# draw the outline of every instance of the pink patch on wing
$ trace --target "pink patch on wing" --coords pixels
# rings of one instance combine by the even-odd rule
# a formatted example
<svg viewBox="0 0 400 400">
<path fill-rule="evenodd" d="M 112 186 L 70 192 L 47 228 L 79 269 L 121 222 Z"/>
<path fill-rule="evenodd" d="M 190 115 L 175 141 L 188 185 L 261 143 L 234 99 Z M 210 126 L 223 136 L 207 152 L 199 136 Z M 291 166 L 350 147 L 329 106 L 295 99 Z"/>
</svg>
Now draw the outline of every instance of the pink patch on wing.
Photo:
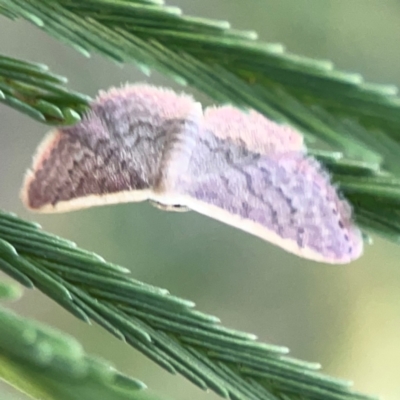
<svg viewBox="0 0 400 400">
<path fill-rule="evenodd" d="M 249 150 L 261 153 L 291 152 L 289 151 L 305 152 L 302 135 L 289 126 L 281 125 L 267 119 L 258 112 L 251 110 L 247 112 L 238 109 L 232 106 L 224 106 L 222 107 L 209 107 L 204 112 L 206 128 L 222 139 L 230 139 L 236 142 L 242 141 Z"/>
</svg>

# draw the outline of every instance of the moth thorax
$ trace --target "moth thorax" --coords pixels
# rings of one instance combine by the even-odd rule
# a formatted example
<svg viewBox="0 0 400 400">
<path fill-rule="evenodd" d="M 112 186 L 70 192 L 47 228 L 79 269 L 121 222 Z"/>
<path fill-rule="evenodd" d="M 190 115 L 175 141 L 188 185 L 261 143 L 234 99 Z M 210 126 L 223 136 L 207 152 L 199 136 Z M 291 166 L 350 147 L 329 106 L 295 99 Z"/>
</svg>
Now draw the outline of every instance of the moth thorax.
<svg viewBox="0 0 400 400">
<path fill-rule="evenodd" d="M 196 137 L 198 137 L 198 131 L 202 128 L 193 120 L 178 120 L 170 124 L 169 130 L 167 134 L 167 139 L 165 142 L 160 163 L 160 168 L 154 190 L 157 193 L 168 193 L 173 192 L 179 179 L 185 174 L 183 172 L 188 170 L 191 157 L 196 148 Z"/>
</svg>

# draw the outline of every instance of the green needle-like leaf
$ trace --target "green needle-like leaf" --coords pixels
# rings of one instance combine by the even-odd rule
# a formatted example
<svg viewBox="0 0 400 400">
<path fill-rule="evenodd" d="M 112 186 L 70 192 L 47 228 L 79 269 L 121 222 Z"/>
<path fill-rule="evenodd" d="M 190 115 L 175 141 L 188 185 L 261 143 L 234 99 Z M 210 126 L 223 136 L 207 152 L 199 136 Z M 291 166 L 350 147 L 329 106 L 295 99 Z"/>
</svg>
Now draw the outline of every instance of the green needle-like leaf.
<svg viewBox="0 0 400 400">
<path fill-rule="evenodd" d="M 0 212 L 0 268 L 27 286 L 35 286 L 76 316 L 85 321 L 93 320 L 120 339 L 125 341 L 171 373 L 179 373 L 201 388 L 211 390 L 223 397 L 240 400 L 278 399 L 295 400 L 364 400 L 370 397 L 350 391 L 349 383 L 318 373 L 319 365 L 305 362 L 288 357 L 286 348 L 258 342 L 255 336 L 223 327 L 217 318 L 195 310 L 192 302 L 170 295 L 168 291 L 139 282 L 127 276 L 124 268 L 106 262 L 99 256 L 78 248 L 75 244 L 42 231 L 37 224 L 24 221 L 11 214 Z M 36 341 L 11 345 L 1 334 L 8 325 L 13 326 L 12 339 L 20 330 L 21 320 L 15 316 L 0 313 L 0 348 L 4 350 L 10 348 L 19 351 L 24 360 L 34 358 L 45 364 L 57 360 L 49 347 L 36 345 Z M 48 379 L 66 369 L 74 376 L 81 377 L 92 367 L 85 367 L 87 360 L 80 351 L 64 350 L 69 347 L 60 339 L 65 356 L 58 367 L 53 365 Z M 37 338 L 36 328 L 29 328 L 21 338 Z M 11 319 L 16 321 L 14 325 L 3 323 Z M 74 365 L 74 370 L 69 368 L 70 363 Z M 50 340 L 46 333 L 45 340 Z"/>
</svg>

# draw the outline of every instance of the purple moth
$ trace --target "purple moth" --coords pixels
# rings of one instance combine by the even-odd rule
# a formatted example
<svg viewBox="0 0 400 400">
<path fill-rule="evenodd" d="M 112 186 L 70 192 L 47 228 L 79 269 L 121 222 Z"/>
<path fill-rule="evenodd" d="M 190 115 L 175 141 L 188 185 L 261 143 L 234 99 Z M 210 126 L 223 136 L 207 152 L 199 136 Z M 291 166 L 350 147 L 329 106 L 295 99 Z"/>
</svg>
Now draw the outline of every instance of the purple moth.
<svg viewBox="0 0 400 400">
<path fill-rule="evenodd" d="M 316 160 L 307 155 L 301 134 L 290 127 L 276 124 L 255 111 L 242 111 L 231 106 L 213 107 L 205 109 L 188 95 L 178 94 L 171 90 L 138 83 L 101 92 L 91 105 L 89 112 L 75 126 L 58 128 L 50 132 L 40 145 L 34 158 L 32 169 L 27 171 L 21 194 L 24 204 L 31 210 L 44 213 L 63 212 L 100 205 L 149 200 L 158 207 L 168 210 L 193 210 L 257 236 L 301 257 L 332 264 L 345 264 L 359 257 L 363 250 L 362 234 L 352 220 L 351 207 L 338 193 L 327 174 Z"/>
</svg>

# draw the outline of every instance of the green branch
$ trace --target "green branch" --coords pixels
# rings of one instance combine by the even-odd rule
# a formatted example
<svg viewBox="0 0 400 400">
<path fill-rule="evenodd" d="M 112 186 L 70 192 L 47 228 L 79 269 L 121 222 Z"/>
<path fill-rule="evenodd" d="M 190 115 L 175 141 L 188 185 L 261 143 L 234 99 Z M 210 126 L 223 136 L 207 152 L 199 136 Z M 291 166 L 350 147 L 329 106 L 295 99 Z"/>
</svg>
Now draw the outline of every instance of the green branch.
<svg viewBox="0 0 400 400">
<path fill-rule="evenodd" d="M 20 111 L 41 122 L 57 125 L 64 125 L 76 123 L 80 120 L 80 115 L 86 110 L 89 97 L 65 89 L 61 85 L 66 83 L 66 79 L 51 73 L 45 65 L 31 63 L 0 55 L 0 102 L 4 103 Z"/>
<path fill-rule="evenodd" d="M 170 295 L 166 290 L 144 284 L 126 276 L 124 268 L 108 263 L 93 253 L 77 248 L 75 244 L 42 231 L 37 224 L 26 222 L 13 215 L 2 212 L 0 216 L 0 268 L 27 287 L 36 287 L 83 321 L 93 320 L 118 338 L 125 341 L 171 373 L 179 373 L 202 389 L 210 389 L 223 397 L 240 400 L 278 399 L 331 400 L 355 400 L 368 399 L 367 396 L 350 391 L 348 382 L 335 379 L 317 372 L 319 365 L 305 362 L 288 357 L 286 348 L 260 343 L 253 335 L 221 327 L 218 319 L 195 310 L 193 303 Z M 5 344 L 0 337 L 0 346 Z"/>
<path fill-rule="evenodd" d="M 365 83 L 360 75 L 335 70 L 331 62 L 315 60 L 286 53 L 281 45 L 269 44 L 257 41 L 255 33 L 229 29 L 229 23 L 183 16 L 178 8 L 162 5 L 157 1 L 132 0 L 128 1 L 100 0 L 0 0 L 6 10 L 32 22 L 47 32 L 86 54 L 95 51 L 118 62 L 135 62 L 139 67 L 155 69 L 183 83 L 187 83 L 205 93 L 218 102 L 230 102 L 258 110 L 275 121 L 287 121 L 301 130 L 309 137 L 317 137 L 352 157 L 360 158 L 365 161 L 382 162 L 387 169 L 396 173 L 400 172 L 398 157 L 400 149 L 400 100 L 394 87 Z"/>
</svg>

